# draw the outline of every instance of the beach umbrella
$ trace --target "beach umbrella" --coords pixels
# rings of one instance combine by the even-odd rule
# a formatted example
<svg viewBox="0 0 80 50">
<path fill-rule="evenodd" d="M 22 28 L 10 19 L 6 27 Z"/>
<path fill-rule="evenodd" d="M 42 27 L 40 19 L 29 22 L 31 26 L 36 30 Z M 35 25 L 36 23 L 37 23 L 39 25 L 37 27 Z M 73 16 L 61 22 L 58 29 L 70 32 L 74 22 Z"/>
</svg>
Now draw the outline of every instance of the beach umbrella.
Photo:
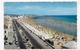
<svg viewBox="0 0 80 50">
<path fill-rule="evenodd" d="M 62 36 L 62 39 L 64 39 L 64 36 Z"/>
<path fill-rule="evenodd" d="M 59 36 L 56 36 L 56 40 L 58 37 Z"/>
<path fill-rule="evenodd" d="M 73 41 L 76 41 L 78 39 L 74 38 L 73 37 Z"/>
</svg>

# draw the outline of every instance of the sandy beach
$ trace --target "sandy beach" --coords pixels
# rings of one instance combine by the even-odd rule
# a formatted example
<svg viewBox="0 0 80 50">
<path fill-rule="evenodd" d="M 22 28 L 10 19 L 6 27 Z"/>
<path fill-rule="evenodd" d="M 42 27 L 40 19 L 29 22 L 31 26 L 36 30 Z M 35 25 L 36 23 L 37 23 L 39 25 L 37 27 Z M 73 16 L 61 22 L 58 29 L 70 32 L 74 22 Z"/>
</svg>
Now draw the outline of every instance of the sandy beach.
<svg viewBox="0 0 80 50">
<path fill-rule="evenodd" d="M 22 19 L 25 23 L 26 22 L 37 29 L 40 29 L 45 32 L 47 31 L 48 33 L 51 32 L 55 32 L 53 33 L 58 34 L 66 37 L 70 37 L 71 39 L 75 37 L 77 37 L 66 33 L 65 33 L 54 30 L 51 29 L 40 25 L 35 23 L 35 22 L 32 18 L 28 17 L 27 19 L 27 17 Z M 69 29 L 68 27 L 67 29 Z"/>
<path fill-rule="evenodd" d="M 40 35 L 39 34 L 42 36 L 47 38 L 48 37 L 47 36 L 52 38 L 48 38 L 48 39 L 52 41 L 53 39 L 54 43 L 54 46 L 52 46 L 58 49 L 61 48 L 61 44 L 62 45 L 68 42 L 68 41 L 72 41 L 74 37 L 75 38 L 77 39 L 77 37 L 66 33 L 61 32 L 54 30 L 51 29 L 40 25 L 35 23 L 35 21 L 30 17 L 26 17 L 24 18 L 23 18 L 18 19 L 22 22 L 26 23 L 36 29 L 36 32 L 40 31 L 38 32 L 43 32 L 43 34 L 40 33 L 36 35 Z M 60 39 L 63 37 L 64 37 L 64 39 Z M 60 43 L 60 44 L 57 43 L 61 42 Z"/>
</svg>

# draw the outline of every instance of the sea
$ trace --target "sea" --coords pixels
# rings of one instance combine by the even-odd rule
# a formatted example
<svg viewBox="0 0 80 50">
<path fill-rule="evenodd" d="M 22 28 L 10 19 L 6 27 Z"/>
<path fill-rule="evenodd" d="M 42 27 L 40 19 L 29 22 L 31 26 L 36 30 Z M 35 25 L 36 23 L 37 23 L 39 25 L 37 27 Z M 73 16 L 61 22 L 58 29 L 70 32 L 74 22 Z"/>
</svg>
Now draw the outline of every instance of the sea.
<svg viewBox="0 0 80 50">
<path fill-rule="evenodd" d="M 76 36 L 77 36 L 77 15 L 45 15 L 41 16 L 37 16 L 33 17 L 34 21 L 38 24 L 51 29 L 54 30 L 61 32 L 62 32 Z"/>
</svg>

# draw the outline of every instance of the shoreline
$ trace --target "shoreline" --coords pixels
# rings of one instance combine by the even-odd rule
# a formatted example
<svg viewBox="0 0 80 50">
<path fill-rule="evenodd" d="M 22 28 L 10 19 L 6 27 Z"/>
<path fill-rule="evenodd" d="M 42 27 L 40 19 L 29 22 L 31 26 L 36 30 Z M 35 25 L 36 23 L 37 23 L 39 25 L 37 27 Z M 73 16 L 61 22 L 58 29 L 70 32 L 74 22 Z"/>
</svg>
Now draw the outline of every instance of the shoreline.
<svg viewBox="0 0 80 50">
<path fill-rule="evenodd" d="M 60 31 L 52 30 L 50 28 L 47 28 L 35 23 L 34 19 L 31 18 L 31 17 L 22 18 L 21 20 L 23 20 L 25 22 L 25 21 L 31 25 L 32 26 L 40 31 L 42 31 L 45 32 L 46 34 L 48 33 L 48 34 L 51 34 L 51 36 L 53 36 L 53 32 L 58 35 L 60 35 L 60 36 L 64 36 L 65 38 L 70 38 L 70 39 L 77 38 L 77 36 L 74 36 L 74 35 L 70 35 L 71 34 L 63 33 L 63 32 L 59 32 Z M 40 28 L 41 30 L 39 30 Z M 48 32 L 46 33 L 46 32 Z M 24 19 L 24 20 L 23 19 Z"/>
<path fill-rule="evenodd" d="M 63 32 L 74 35 L 75 36 L 77 36 L 76 32 L 77 34 L 77 24 L 75 23 L 76 24 L 72 23 L 70 23 L 66 22 L 68 23 L 62 22 L 58 21 L 60 22 L 56 21 L 52 20 L 54 21 L 50 20 L 44 19 L 41 20 L 40 18 L 40 20 L 36 19 L 34 19 L 36 23 L 41 25 L 45 27 L 47 27 L 51 29 L 56 30 L 60 32 Z"/>
</svg>

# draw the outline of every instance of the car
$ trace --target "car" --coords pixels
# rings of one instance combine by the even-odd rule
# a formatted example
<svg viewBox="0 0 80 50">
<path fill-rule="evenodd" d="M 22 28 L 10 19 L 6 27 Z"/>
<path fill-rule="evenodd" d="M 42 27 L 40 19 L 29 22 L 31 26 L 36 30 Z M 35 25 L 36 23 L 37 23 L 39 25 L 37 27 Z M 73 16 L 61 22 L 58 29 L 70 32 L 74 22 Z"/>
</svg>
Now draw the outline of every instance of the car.
<svg viewBox="0 0 80 50">
<path fill-rule="evenodd" d="M 8 41 L 6 41 L 5 40 L 4 45 L 8 45 Z"/>
<path fill-rule="evenodd" d="M 15 44 L 18 45 L 18 41 L 15 41 Z"/>
<path fill-rule="evenodd" d="M 14 29 L 13 31 L 15 31 Z"/>
<path fill-rule="evenodd" d="M 11 41 L 10 40 L 9 45 L 13 45 L 13 42 Z"/>
<path fill-rule="evenodd" d="M 16 47 L 19 49 L 20 49 L 20 47 Z"/>
</svg>

